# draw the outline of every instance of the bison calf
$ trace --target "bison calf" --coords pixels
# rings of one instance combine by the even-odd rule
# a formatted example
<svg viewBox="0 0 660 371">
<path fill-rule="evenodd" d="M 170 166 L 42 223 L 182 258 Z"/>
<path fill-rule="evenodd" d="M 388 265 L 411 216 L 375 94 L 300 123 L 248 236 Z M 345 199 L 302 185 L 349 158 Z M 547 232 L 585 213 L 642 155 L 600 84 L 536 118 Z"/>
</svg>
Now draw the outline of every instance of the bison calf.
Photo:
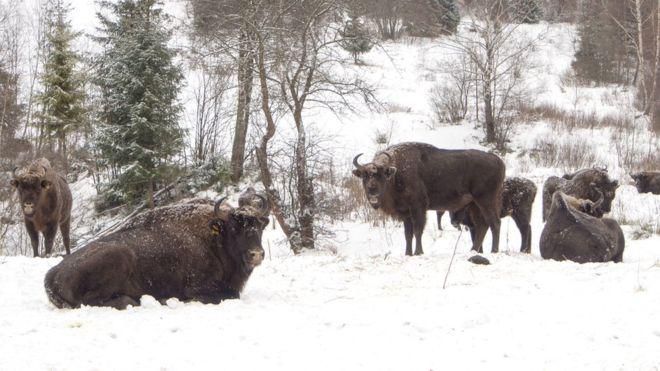
<svg viewBox="0 0 660 371">
<path fill-rule="evenodd" d="M 625 245 L 624 235 L 618 223 L 614 220 L 606 218 L 595 218 L 574 208 L 569 198 L 562 192 L 555 192 L 552 199 L 552 203 L 549 211 L 547 221 L 541 234 L 540 247 L 541 256 L 546 259 L 563 260 L 569 260 L 580 263 L 595 262 L 606 262 L 610 261 L 621 262 Z"/>
<path fill-rule="evenodd" d="M 72 196 L 68 184 L 63 176 L 55 173 L 47 159 L 42 158 L 34 161 L 22 169 L 15 168 L 11 185 L 17 189 L 27 232 L 30 238 L 33 251 L 35 257 L 39 256 L 39 232 L 44 235 L 45 255 L 50 255 L 56 234 L 59 226 L 66 253 L 70 254 L 70 219 L 72 203 Z"/>
<path fill-rule="evenodd" d="M 502 206 L 500 214 L 501 219 L 507 216 L 512 217 L 521 234 L 521 243 L 520 252 L 531 253 L 531 223 L 532 207 L 537 190 L 537 188 L 531 180 L 519 177 L 510 177 L 505 179 L 503 186 L 502 197 Z M 452 224 L 460 228 L 459 224 L 463 224 L 469 228 L 471 236 L 474 242 L 475 234 L 475 225 L 484 223 L 480 220 L 481 216 L 478 210 L 469 210 L 477 207 L 473 205 L 469 205 L 466 209 L 450 213 Z M 438 223 L 441 217 L 441 212 L 438 212 Z"/>
<path fill-rule="evenodd" d="M 645 171 L 631 174 L 631 176 L 635 182 L 635 185 L 639 193 L 651 193 L 656 195 L 660 195 L 660 171 Z"/>
<path fill-rule="evenodd" d="M 362 179 L 364 190 L 369 204 L 375 209 L 380 209 L 390 216 L 403 221 L 406 243 L 406 255 L 412 255 L 412 240 L 414 235 L 416 242 L 415 255 L 423 254 L 421 238 L 426 221 L 426 210 L 456 211 L 473 202 L 484 221 L 475 227 L 475 237 L 472 248 L 479 251 L 489 226 L 493 237 L 491 250 L 497 253 L 499 245 L 501 191 L 505 173 L 505 163 L 496 155 L 476 150 L 450 150 L 440 149 L 428 144 L 411 142 L 394 145 L 375 155 L 371 163 L 361 164 L 357 161 L 361 154 L 356 156 L 353 161 L 355 167 L 353 174 Z"/>
<path fill-rule="evenodd" d="M 262 231 L 268 222 L 266 201 L 259 195 L 261 208 L 255 208 L 253 203 L 244 203 L 242 207 L 232 208 L 222 199 L 214 205 L 207 201 L 197 201 L 154 209 L 136 217 L 119 230 L 101 238 L 76 251 L 50 270 L 45 276 L 45 287 L 49 300 L 59 308 L 76 308 L 82 305 L 107 306 L 122 309 L 129 305 L 137 305 L 141 295 L 151 295 L 161 302 L 172 297 L 185 301 L 200 301 L 204 303 L 218 303 L 224 299 L 237 298 L 252 272 L 264 259 L 264 251 L 261 245 Z"/>
</svg>

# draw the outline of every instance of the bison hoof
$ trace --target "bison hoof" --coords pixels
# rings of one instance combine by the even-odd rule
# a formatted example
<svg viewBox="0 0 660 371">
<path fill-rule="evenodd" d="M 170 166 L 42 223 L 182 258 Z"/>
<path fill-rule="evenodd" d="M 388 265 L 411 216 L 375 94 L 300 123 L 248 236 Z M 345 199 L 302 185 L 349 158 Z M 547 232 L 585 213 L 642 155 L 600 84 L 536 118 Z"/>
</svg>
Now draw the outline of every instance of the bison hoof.
<svg viewBox="0 0 660 371">
<path fill-rule="evenodd" d="M 474 255 L 467 260 L 470 262 L 480 265 L 490 265 L 490 261 L 486 258 L 480 255 Z"/>
</svg>

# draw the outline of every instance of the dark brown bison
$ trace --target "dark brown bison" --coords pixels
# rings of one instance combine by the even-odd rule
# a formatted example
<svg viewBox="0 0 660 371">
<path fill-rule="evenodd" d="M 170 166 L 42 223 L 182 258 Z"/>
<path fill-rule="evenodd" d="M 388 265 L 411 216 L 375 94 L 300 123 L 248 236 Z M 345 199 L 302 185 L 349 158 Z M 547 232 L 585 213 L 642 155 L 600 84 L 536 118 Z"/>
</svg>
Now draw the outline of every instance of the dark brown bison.
<svg viewBox="0 0 660 371">
<path fill-rule="evenodd" d="M 579 263 L 596 262 L 606 262 L 610 261 L 621 262 L 625 245 L 624 234 L 616 221 L 608 218 L 595 218 L 572 207 L 567 196 L 562 191 L 554 193 L 547 220 L 541 235 L 540 244 L 541 256 L 546 259 L 563 260 L 571 260 Z"/>
<path fill-rule="evenodd" d="M 631 176 L 635 182 L 635 185 L 639 193 L 651 193 L 656 195 L 660 195 L 660 171 L 645 171 L 631 174 Z"/>
<path fill-rule="evenodd" d="M 508 216 L 512 217 L 521 234 L 521 245 L 520 252 L 531 253 L 531 223 L 532 207 L 537 190 L 537 188 L 531 180 L 520 177 L 507 177 L 503 183 L 502 200 L 502 207 L 500 213 L 501 218 Z M 460 224 L 467 226 L 474 242 L 475 225 L 484 223 L 481 220 L 473 221 L 473 219 L 480 219 L 482 215 L 475 210 L 469 210 L 475 205 L 470 205 L 466 208 L 455 212 L 450 213 L 451 219 L 453 225 L 460 228 Z M 438 211 L 438 219 L 439 221 L 442 212 Z"/>
<path fill-rule="evenodd" d="M 162 302 L 169 298 L 177 298 L 183 301 L 199 301 L 205 303 L 218 303 L 225 299 L 237 298 L 252 272 L 264 259 L 264 251 L 261 245 L 262 232 L 268 222 L 266 201 L 259 195 L 256 202 L 233 208 L 222 199 L 214 204 L 208 200 L 198 200 L 182 204 L 158 208 L 138 215 L 119 230 L 101 238 L 76 251 L 50 270 L 45 277 L 45 289 L 50 301 L 59 308 L 75 308 L 82 305 L 107 306 L 122 309 L 129 305 L 137 306 L 141 295 L 150 295 Z"/>
<path fill-rule="evenodd" d="M 611 180 L 606 169 L 598 168 L 581 169 L 574 173 L 565 175 L 561 178 L 554 176 L 549 177 L 544 184 L 542 197 L 543 199 L 543 222 L 547 219 L 552 200 L 552 195 L 557 191 L 561 191 L 566 194 L 579 199 L 590 200 L 595 203 L 601 198 L 601 194 L 604 196 L 600 206 L 602 212 L 607 213 L 611 211 L 611 205 L 615 195 L 618 184 L 617 180 Z"/>
<path fill-rule="evenodd" d="M 44 235 L 45 255 L 50 255 L 56 234 L 59 226 L 66 253 L 70 254 L 70 219 L 72 203 L 72 196 L 68 184 L 63 176 L 55 173 L 47 159 L 43 158 L 34 161 L 22 169 L 15 168 L 11 185 L 17 189 L 22 210 L 26 229 L 31 241 L 34 257 L 39 256 L 39 232 Z"/>
<path fill-rule="evenodd" d="M 505 172 L 505 165 L 498 156 L 477 150 L 450 150 L 440 149 L 428 144 L 411 142 L 394 145 L 375 155 L 372 162 L 362 165 L 357 161 L 361 154 L 355 156 L 353 174 L 362 179 L 364 189 L 369 204 L 375 209 L 380 209 L 395 218 L 403 221 L 406 241 L 406 255 L 412 255 L 412 239 L 414 234 L 416 242 L 415 255 L 423 254 L 421 239 L 426 220 L 426 210 L 457 211 L 474 202 L 485 223 L 476 226 L 473 248 L 479 251 L 489 226 L 493 237 L 492 251 L 497 253 L 499 242 L 501 190 Z"/>
</svg>

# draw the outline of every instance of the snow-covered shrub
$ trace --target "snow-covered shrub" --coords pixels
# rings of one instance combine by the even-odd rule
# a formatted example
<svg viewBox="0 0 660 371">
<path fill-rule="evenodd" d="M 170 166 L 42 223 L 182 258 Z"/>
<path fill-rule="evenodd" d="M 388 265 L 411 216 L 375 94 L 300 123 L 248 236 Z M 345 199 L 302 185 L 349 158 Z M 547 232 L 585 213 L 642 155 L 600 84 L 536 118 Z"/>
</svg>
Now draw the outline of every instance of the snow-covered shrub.
<svg viewBox="0 0 660 371">
<path fill-rule="evenodd" d="M 438 84 L 431 90 L 430 102 L 433 113 L 435 117 L 435 121 L 439 123 L 451 123 L 455 124 L 464 119 L 467 113 L 467 95 L 463 95 L 461 91 L 456 86 L 450 85 Z"/>
<path fill-rule="evenodd" d="M 597 163 L 598 158 L 596 150 L 592 144 L 585 141 L 578 137 L 570 136 L 565 138 L 555 138 L 541 137 L 536 139 L 533 147 L 530 152 L 530 159 L 539 166 L 546 167 L 558 167 L 567 170 L 579 169 L 592 166 Z"/>
</svg>

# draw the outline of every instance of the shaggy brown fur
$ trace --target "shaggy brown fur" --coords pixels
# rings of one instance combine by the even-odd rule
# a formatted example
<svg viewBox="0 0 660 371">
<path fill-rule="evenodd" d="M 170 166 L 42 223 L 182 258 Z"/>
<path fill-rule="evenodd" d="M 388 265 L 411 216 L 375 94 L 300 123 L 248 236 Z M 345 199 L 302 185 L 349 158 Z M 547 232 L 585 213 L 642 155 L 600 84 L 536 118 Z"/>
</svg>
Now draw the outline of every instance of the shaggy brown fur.
<svg viewBox="0 0 660 371">
<path fill-rule="evenodd" d="M 554 176 L 549 177 L 544 184 L 543 189 L 543 221 L 547 219 L 552 200 L 552 195 L 557 191 L 561 191 L 566 194 L 581 199 L 589 200 L 596 202 L 601 198 L 601 192 L 604 197 L 601 206 L 602 211 L 606 213 L 611 211 L 611 206 L 618 184 L 617 180 L 610 180 L 606 169 L 598 168 L 592 168 L 590 169 L 583 169 L 571 174 L 566 174 L 561 178 Z"/>
<path fill-rule="evenodd" d="M 261 234 L 268 220 L 263 211 L 256 210 L 250 206 L 234 208 L 222 202 L 216 203 L 216 211 L 210 202 L 191 201 L 187 203 L 159 208 L 138 215 L 120 229 L 76 251 L 50 270 L 45 277 L 45 289 L 51 302 L 59 308 L 76 308 L 82 305 L 107 306 L 122 309 L 129 305 L 138 305 L 141 295 L 150 295 L 162 302 L 172 297 L 185 301 L 200 301 L 204 303 L 218 303 L 224 299 L 237 298 L 255 267 L 259 265 L 265 256 L 261 243 Z"/>
<path fill-rule="evenodd" d="M 546 259 L 563 260 L 571 260 L 579 263 L 596 262 L 606 262 L 610 261 L 621 262 L 625 246 L 625 240 L 622 230 L 616 221 L 606 218 L 595 218 L 572 207 L 565 194 L 561 192 L 554 192 L 548 218 L 541 235 L 540 244 L 541 256 Z"/>
<path fill-rule="evenodd" d="M 635 185 L 639 193 L 651 193 L 656 195 L 660 195 L 660 171 L 645 171 L 631 174 L 631 176 L 635 182 Z"/>
<path fill-rule="evenodd" d="M 360 165 L 357 161 L 360 155 L 355 157 L 353 174 L 361 178 L 368 201 L 373 208 L 383 210 L 386 214 L 403 221 L 406 241 L 406 255 L 412 255 L 412 239 L 414 234 L 416 242 L 415 255 L 423 254 L 421 238 L 426 220 L 426 210 L 456 211 L 471 203 L 475 204 L 484 222 L 476 227 L 473 249 L 482 252 L 482 243 L 489 226 L 493 237 L 492 252 L 498 252 L 499 242 L 501 190 L 505 172 L 505 165 L 498 156 L 477 150 L 451 150 L 439 149 L 429 144 L 409 142 L 394 145 L 375 155 L 371 163 Z"/>
<path fill-rule="evenodd" d="M 70 254 L 70 219 L 72 203 L 72 196 L 68 184 L 63 176 L 55 173 L 47 159 L 41 158 L 23 168 L 14 170 L 14 177 L 11 181 L 11 185 L 17 189 L 24 217 L 25 226 L 32 244 L 34 256 L 39 256 L 39 232 L 44 235 L 45 254 L 50 256 L 56 233 L 59 226 L 66 253 Z"/>
</svg>

